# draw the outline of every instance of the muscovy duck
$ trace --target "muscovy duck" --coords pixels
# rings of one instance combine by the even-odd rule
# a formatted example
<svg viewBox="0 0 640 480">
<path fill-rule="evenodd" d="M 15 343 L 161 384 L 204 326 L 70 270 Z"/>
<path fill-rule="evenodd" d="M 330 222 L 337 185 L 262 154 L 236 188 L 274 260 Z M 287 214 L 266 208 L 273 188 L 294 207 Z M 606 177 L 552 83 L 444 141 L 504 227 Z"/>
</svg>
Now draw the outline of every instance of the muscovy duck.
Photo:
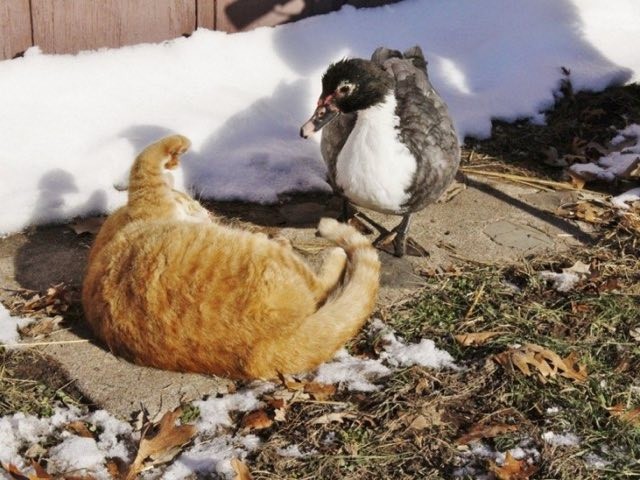
<svg viewBox="0 0 640 480">
<path fill-rule="evenodd" d="M 460 149 L 452 120 L 448 113 L 446 105 L 430 83 L 426 70 L 427 63 L 418 45 L 402 53 L 382 47 L 378 48 L 369 60 L 355 58 L 342 60 L 330 65 L 322 78 L 322 92 L 313 116 L 301 127 L 300 134 L 304 139 L 322 128 L 321 151 L 328 168 L 328 179 L 335 192 L 344 197 L 343 216 L 348 216 L 349 202 L 378 212 L 402 216 L 402 221 L 392 230 L 394 254 L 401 257 L 405 253 L 411 214 L 436 201 L 454 179 L 460 160 Z"/>
</svg>

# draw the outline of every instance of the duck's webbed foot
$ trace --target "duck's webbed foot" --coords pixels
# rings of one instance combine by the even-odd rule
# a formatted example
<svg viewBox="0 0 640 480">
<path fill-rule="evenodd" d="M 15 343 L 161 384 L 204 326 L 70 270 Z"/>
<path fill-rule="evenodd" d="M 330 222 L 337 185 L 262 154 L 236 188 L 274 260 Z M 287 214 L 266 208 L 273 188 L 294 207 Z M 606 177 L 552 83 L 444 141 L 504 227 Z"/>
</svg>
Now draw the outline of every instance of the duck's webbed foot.
<svg viewBox="0 0 640 480">
<path fill-rule="evenodd" d="M 392 254 L 397 257 L 401 257 L 407 254 L 414 256 L 429 256 L 428 251 L 408 235 L 410 224 L 411 214 L 406 214 L 398 225 L 390 231 L 381 232 L 380 236 L 374 241 L 374 246 L 382 250 Z"/>
</svg>

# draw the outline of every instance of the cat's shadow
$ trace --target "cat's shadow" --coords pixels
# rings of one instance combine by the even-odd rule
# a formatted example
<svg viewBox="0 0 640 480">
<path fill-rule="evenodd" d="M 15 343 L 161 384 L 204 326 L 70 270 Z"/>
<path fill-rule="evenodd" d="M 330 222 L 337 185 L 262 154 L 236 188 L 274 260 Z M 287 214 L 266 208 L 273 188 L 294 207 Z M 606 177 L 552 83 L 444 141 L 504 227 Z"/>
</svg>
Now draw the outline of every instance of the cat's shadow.
<svg viewBox="0 0 640 480">
<path fill-rule="evenodd" d="M 70 218 L 85 212 L 104 212 L 107 207 L 107 199 L 104 190 L 97 190 L 91 193 L 81 205 L 70 207 L 67 197 L 76 194 L 79 190 L 74 176 L 66 170 L 57 168 L 45 172 L 38 183 L 38 194 L 31 217 L 30 223 L 42 225 L 28 228 L 20 234 L 13 236 L 13 242 L 20 242 L 13 259 L 15 280 L 21 288 L 37 292 L 45 292 L 50 288 L 62 284 L 71 294 L 71 304 L 69 310 L 63 313 L 64 325 L 81 338 L 92 339 L 92 335 L 83 321 L 78 321 L 78 316 L 81 310 L 79 297 L 80 289 L 86 268 L 92 236 L 87 233 L 79 235 L 67 225 L 46 225 L 53 219 Z"/>
</svg>

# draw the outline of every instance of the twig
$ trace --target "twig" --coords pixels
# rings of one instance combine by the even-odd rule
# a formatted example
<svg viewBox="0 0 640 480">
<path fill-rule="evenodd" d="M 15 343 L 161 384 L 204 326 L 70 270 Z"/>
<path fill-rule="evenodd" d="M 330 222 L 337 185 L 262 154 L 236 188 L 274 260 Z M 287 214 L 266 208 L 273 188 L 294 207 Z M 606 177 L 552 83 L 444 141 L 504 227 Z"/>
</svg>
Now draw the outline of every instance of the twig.
<svg viewBox="0 0 640 480">
<path fill-rule="evenodd" d="M 465 315 L 464 320 L 468 320 L 472 314 L 479 300 L 482 296 L 484 292 L 485 284 L 486 283 L 482 283 L 479 289 L 475 293 L 473 301 Z"/>
<path fill-rule="evenodd" d="M 545 186 L 560 189 L 574 191 L 585 192 L 604 197 L 608 195 L 603 193 L 586 189 L 581 189 L 573 186 L 569 183 L 565 182 L 559 182 L 518 175 L 502 173 L 476 169 L 472 167 L 463 167 L 459 169 L 464 173 L 470 175 L 484 176 L 494 178 L 499 178 L 511 181 L 517 183 L 524 183 L 533 186 Z"/>
</svg>

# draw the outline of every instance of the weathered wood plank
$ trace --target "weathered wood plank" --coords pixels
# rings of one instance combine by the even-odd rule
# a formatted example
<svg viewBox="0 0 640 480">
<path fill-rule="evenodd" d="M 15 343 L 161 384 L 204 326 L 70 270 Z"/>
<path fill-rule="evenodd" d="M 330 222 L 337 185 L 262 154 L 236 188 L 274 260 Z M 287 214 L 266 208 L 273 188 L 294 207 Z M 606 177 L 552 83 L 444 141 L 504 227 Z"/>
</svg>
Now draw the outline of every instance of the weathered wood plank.
<svg viewBox="0 0 640 480">
<path fill-rule="evenodd" d="M 215 20 L 215 6 L 216 0 L 197 0 L 197 28 L 216 29 Z"/>
<path fill-rule="evenodd" d="M 113 47 L 146 42 L 156 42 L 176 37 L 186 33 L 190 33 L 196 28 L 196 0 L 102 0 L 98 1 L 76 0 L 32 0 L 32 16 L 34 25 L 34 43 L 48 53 L 67 53 L 103 47 Z"/>
<path fill-rule="evenodd" d="M 31 30 L 31 18 L 29 6 L 29 0 L 0 0 L 0 60 L 13 58 L 15 55 L 24 51 L 32 45 Z"/>
</svg>

